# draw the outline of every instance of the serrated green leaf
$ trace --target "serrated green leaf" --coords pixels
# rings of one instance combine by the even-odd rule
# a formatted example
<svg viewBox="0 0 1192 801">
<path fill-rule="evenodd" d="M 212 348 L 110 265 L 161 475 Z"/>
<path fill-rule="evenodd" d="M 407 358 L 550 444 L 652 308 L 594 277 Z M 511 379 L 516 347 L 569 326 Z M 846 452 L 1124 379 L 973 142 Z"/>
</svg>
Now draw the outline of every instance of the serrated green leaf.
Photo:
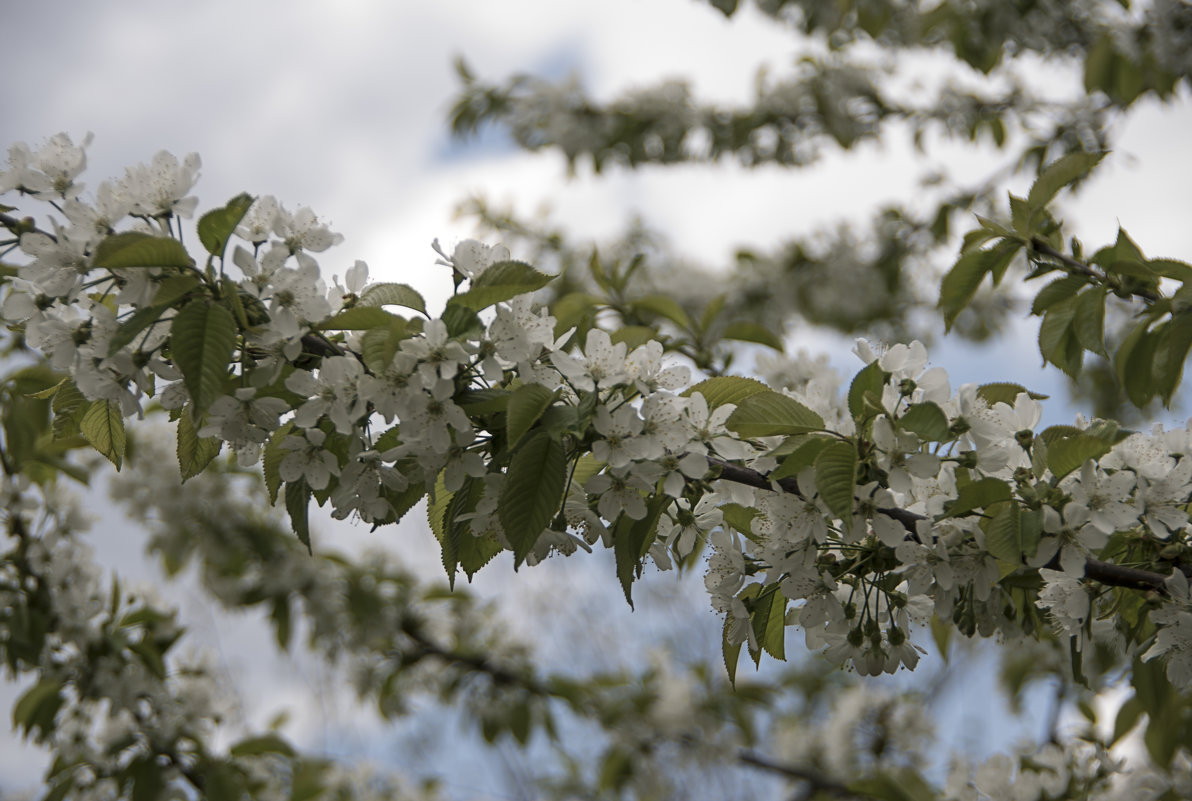
<svg viewBox="0 0 1192 801">
<path fill-rule="evenodd" d="M 1185 284 L 1192 282 L 1192 266 L 1185 262 L 1172 259 L 1151 259 L 1146 262 L 1149 269 L 1157 275 L 1173 279 Z"/>
<path fill-rule="evenodd" d="M 824 421 L 819 415 L 794 399 L 780 393 L 767 390 L 750 395 L 739 402 L 725 424 L 727 428 L 746 438 L 806 433 L 824 429 Z"/>
<path fill-rule="evenodd" d="M 780 352 L 784 352 L 784 343 L 777 333 L 766 326 L 756 323 L 744 321 L 728 324 L 720 336 L 724 339 L 756 343 L 767 346 Z"/>
<path fill-rule="evenodd" d="M 202 472 L 221 450 L 223 441 L 216 437 L 199 437 L 190 414 L 185 411 L 178 417 L 176 453 L 178 457 L 180 473 L 183 482 Z"/>
<path fill-rule="evenodd" d="M 1167 329 L 1167 334 L 1156 347 L 1153 373 L 1156 379 L 1158 393 L 1163 400 L 1165 406 L 1170 406 L 1171 400 L 1180 384 L 1189 351 L 1192 346 L 1192 312 L 1184 311 L 1172 316 Z"/>
<path fill-rule="evenodd" d="M 161 283 L 153 297 L 151 305 L 161 307 L 170 307 L 178 300 L 199 286 L 201 278 L 193 271 L 187 271 L 171 276 Z M 230 283 L 230 278 L 224 280 Z"/>
<path fill-rule="evenodd" d="M 945 506 L 947 518 L 966 514 L 976 509 L 987 508 L 997 503 L 1008 501 L 1011 497 L 1011 488 L 1006 482 L 995 478 L 984 478 L 958 486 L 957 498 Z"/>
<path fill-rule="evenodd" d="M 938 304 L 944 315 L 946 330 L 950 330 L 957 316 L 969 304 L 987 273 L 993 275 L 996 282 L 1022 246 L 1021 241 L 1005 239 L 988 249 L 971 251 L 962 255 L 942 279 Z"/>
<path fill-rule="evenodd" d="M 318 330 L 366 330 L 380 328 L 387 328 L 396 320 L 405 320 L 377 306 L 357 306 L 345 310 L 331 317 L 314 327 Z"/>
<path fill-rule="evenodd" d="M 752 538 L 751 522 L 757 513 L 756 509 L 733 503 L 728 503 L 720 507 L 725 524 L 749 538 Z"/>
<path fill-rule="evenodd" d="M 850 415 L 858 422 L 876 414 L 882 413 L 881 400 L 888 375 L 875 359 L 859 371 L 851 382 L 848 394 L 848 403 Z"/>
<path fill-rule="evenodd" d="M 209 254 L 217 258 L 222 258 L 228 241 L 243 218 L 253 204 L 254 198 L 245 192 L 234 197 L 223 207 L 209 211 L 202 216 L 197 225 L 197 231 L 200 241 Z"/>
<path fill-rule="evenodd" d="M 118 471 L 121 467 L 126 445 L 126 441 L 123 417 L 118 403 L 114 401 L 98 400 L 91 403 L 79 422 L 81 433 L 94 448 L 112 462 Z"/>
<path fill-rule="evenodd" d="M 722 655 L 727 675 L 731 686 L 735 687 L 735 678 L 740 656 L 741 647 L 741 643 L 734 643 L 730 644 L 729 637 L 730 624 L 731 620 L 727 615 L 723 626 L 722 639 Z"/>
<path fill-rule="evenodd" d="M 1048 399 L 1047 395 L 1030 391 L 1018 384 L 1009 382 L 992 382 L 979 386 L 976 394 L 990 406 L 994 405 L 1000 402 L 1013 406 L 1019 394 L 1025 392 L 1033 399 L 1038 400 Z"/>
<path fill-rule="evenodd" d="M 469 291 L 453 296 L 447 304 L 458 306 L 477 311 L 524 294 L 538 290 L 551 281 L 553 277 L 539 272 L 527 264 L 516 261 L 504 261 L 493 264 L 472 281 Z"/>
<path fill-rule="evenodd" d="M 288 451 L 282 448 L 281 444 L 290 433 L 294 426 L 293 421 L 288 421 L 278 428 L 270 437 L 265 446 L 262 457 L 263 478 L 272 503 L 276 503 L 281 484 L 279 470 L 281 462 Z M 190 410 L 184 410 L 184 415 L 188 415 Z"/>
<path fill-rule="evenodd" d="M 1100 458 L 1111 450 L 1111 443 L 1083 433 L 1046 443 L 1048 450 L 1047 456 L 1048 467 L 1055 477 L 1061 479 L 1073 471 L 1082 467 L 1087 460 Z"/>
<path fill-rule="evenodd" d="M 670 501 L 666 495 L 658 495 L 648 499 L 646 515 L 640 520 L 634 520 L 625 515 L 621 515 L 613 528 L 613 546 L 618 578 L 622 586 L 624 596 L 632 609 L 634 605 L 632 597 L 632 584 L 641 574 L 643 561 L 656 535 L 658 522 L 663 511 Z"/>
<path fill-rule="evenodd" d="M 1057 279 L 1044 286 L 1036 296 L 1032 303 L 1031 314 L 1037 316 L 1041 315 L 1054 304 L 1071 299 L 1084 287 L 1089 284 L 1089 279 L 1084 276 L 1076 275 L 1070 275 Z"/>
<path fill-rule="evenodd" d="M 1022 564 L 1023 549 L 1018 505 L 1010 500 L 987 509 L 994 514 L 984 525 L 986 549 L 989 553 L 1001 560 L 1017 565 Z"/>
<path fill-rule="evenodd" d="M 682 397 L 689 397 L 697 392 L 703 396 L 710 411 L 724 404 L 738 404 L 750 396 L 764 392 L 771 391 L 767 385 L 755 379 L 732 376 L 722 376 L 704 380 L 682 392 Z"/>
<path fill-rule="evenodd" d="M 418 292 L 408 285 L 400 283 L 378 283 L 365 288 L 359 297 L 358 305 L 371 307 L 375 306 L 396 305 L 412 309 L 426 315 L 426 308 L 424 299 Z"/>
<path fill-rule="evenodd" d="M 70 380 L 69 378 L 64 378 L 56 384 L 39 391 L 27 394 L 26 397 L 42 400 L 48 400 L 55 396 L 59 390 L 67 384 Z"/>
<path fill-rule="evenodd" d="M 194 263 L 183 245 L 176 240 L 168 237 L 159 237 L 137 232 L 126 232 L 111 235 L 103 239 L 96 248 L 93 260 L 94 268 L 113 269 L 147 267 L 168 267 L 187 268 L 192 267 Z"/>
<path fill-rule="evenodd" d="M 1100 162 L 1105 157 L 1106 153 L 1071 152 L 1063 156 L 1045 168 L 1040 174 L 1030 189 L 1027 198 L 1027 204 L 1033 211 L 1048 205 L 1060 190 L 1086 177 Z"/>
<path fill-rule="evenodd" d="M 1077 296 L 1054 304 L 1047 310 L 1040 325 L 1038 337 L 1040 352 L 1046 361 L 1050 362 L 1072 377 L 1078 376 L 1081 365 L 1080 356 L 1082 352 L 1075 338 L 1073 323 L 1077 307 Z M 1075 359 L 1073 359 L 1072 344 L 1076 344 Z"/>
<path fill-rule="evenodd" d="M 856 477 L 857 455 L 854 444 L 846 441 L 836 441 L 824 448 L 815 460 L 815 480 L 818 494 L 835 516 L 847 522 L 852 519 Z"/>
<path fill-rule="evenodd" d="M 509 394 L 506 415 L 506 428 L 509 447 L 514 447 L 539 419 L 556 398 L 556 393 L 539 384 L 524 384 Z"/>
<path fill-rule="evenodd" d="M 299 480 L 294 482 L 287 482 L 285 488 L 285 505 L 290 518 L 292 527 L 299 540 L 308 550 L 308 554 L 313 554 L 310 533 L 308 515 L 309 502 L 313 493 L 304 480 Z"/>
<path fill-rule="evenodd" d="M 898 421 L 901 427 L 916 434 L 920 439 L 930 442 L 941 442 L 950 438 L 948 417 L 939 406 L 933 402 L 927 401 L 911 405 Z"/>
<path fill-rule="evenodd" d="M 1097 286 L 1082 292 L 1078 297 L 1072 327 L 1077 340 L 1083 348 L 1098 355 L 1107 356 L 1104 343 L 1104 322 L 1107 288 L 1103 286 Z"/>
<path fill-rule="evenodd" d="M 774 658 L 785 661 L 785 613 L 788 600 L 780 590 L 778 582 L 763 587 L 751 605 L 750 620 L 757 641 L 762 648 Z"/>
<path fill-rule="evenodd" d="M 827 436 L 808 436 L 795 450 L 785 457 L 779 467 L 769 474 L 768 478 L 772 480 L 779 480 L 786 477 L 795 476 L 804 469 L 813 465 L 819 454 L 835 439 Z"/>
<path fill-rule="evenodd" d="M 544 431 L 532 435 L 514 452 L 498 502 L 498 514 L 505 532 L 514 552 L 516 564 L 521 564 L 557 511 L 565 483 L 565 456 L 562 446 Z"/>
<path fill-rule="evenodd" d="M 113 355 L 130 343 L 147 328 L 158 320 L 167 308 L 162 306 L 146 306 L 139 309 L 119 325 L 116 331 L 111 338 L 108 349 L 108 356 Z"/>
<path fill-rule="evenodd" d="M 384 372 L 389 366 L 400 347 L 400 343 L 411 335 L 409 321 L 395 316 L 386 327 L 367 330 L 361 337 L 361 355 L 366 365 L 375 372 Z"/>
<path fill-rule="evenodd" d="M 79 424 L 83 415 L 90 403 L 73 382 L 68 380 L 59 388 L 58 392 L 54 394 L 51 406 L 54 416 L 51 428 L 55 439 L 62 439 L 79 433 Z"/>
<path fill-rule="evenodd" d="M 214 400 L 224 394 L 228 366 L 236 346 L 238 331 L 233 315 L 224 307 L 203 297 L 192 301 L 175 316 L 171 325 L 170 346 L 175 364 L 181 371 L 186 388 L 194 405 L 196 414 L 203 414 Z"/>
<path fill-rule="evenodd" d="M 1159 392 L 1153 374 L 1155 353 L 1161 337 L 1162 323 L 1153 330 L 1148 327 L 1154 322 L 1154 316 L 1142 321 L 1129 332 L 1120 345 L 1114 359 L 1114 363 L 1120 382 L 1132 404 L 1141 409 Z"/>
</svg>

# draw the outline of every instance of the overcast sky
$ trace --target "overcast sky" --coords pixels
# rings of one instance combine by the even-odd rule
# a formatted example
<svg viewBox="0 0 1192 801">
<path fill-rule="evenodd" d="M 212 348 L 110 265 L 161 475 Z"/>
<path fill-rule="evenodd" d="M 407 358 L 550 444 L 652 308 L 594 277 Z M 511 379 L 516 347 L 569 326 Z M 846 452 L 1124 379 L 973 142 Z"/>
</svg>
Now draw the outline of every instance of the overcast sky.
<svg viewBox="0 0 1192 801">
<path fill-rule="evenodd" d="M 781 71 L 797 57 L 793 37 L 749 12 L 729 20 L 696 0 L 503 0 L 442 0 L 432 3 L 358 1 L 259 3 L 208 0 L 199 3 L 42 1 L 4 4 L 8 73 L 0 85 L 0 148 L 19 140 L 35 145 L 57 132 L 95 135 L 87 181 L 92 186 L 161 150 L 201 154 L 200 209 L 221 204 L 239 191 L 276 195 L 287 207 L 310 206 L 347 240 L 320 260 L 328 273 L 341 273 L 358 258 L 369 262 L 373 279 L 403 281 L 440 298 L 450 286 L 429 245 L 436 236 L 449 245 L 471 233 L 469 224 L 452 219 L 453 206 L 471 193 L 511 202 L 525 215 L 547 202 L 580 237 L 612 236 L 638 211 L 668 234 L 679 251 L 710 264 L 723 263 L 739 244 L 772 246 L 797 229 L 845 212 L 860 220 L 868 206 L 913 193 L 916 170 L 898 147 L 868 148 L 857 157 L 794 174 L 766 168 L 746 172 L 729 165 L 623 171 L 569 179 L 560 155 L 519 153 L 496 136 L 472 144 L 449 141 L 445 117 L 456 83 L 451 60 L 463 54 L 479 76 L 497 81 L 516 71 L 559 77 L 576 70 L 596 97 L 671 76 L 688 76 L 702 97 L 744 102 L 761 63 Z M 1111 241 L 1119 221 L 1150 254 L 1192 259 L 1192 165 L 1185 152 L 1192 119 L 1187 105 L 1162 109 L 1146 103 L 1123 127 L 1116 154 L 1075 204 L 1069 219 L 1090 246 Z M 1050 374 L 1020 374 L 1039 362 L 1030 327 L 995 353 L 1012 378 L 1042 389 L 1060 386 Z M 990 378 L 986 356 L 945 345 L 936 355 L 953 373 L 955 382 Z M 35 781 L 40 768 L 0 734 L 0 777 Z M 285 705 L 292 687 L 321 680 L 293 667 L 294 682 L 267 682 L 277 696 L 250 713 L 254 719 Z M 99 533 L 108 558 L 133 561 L 141 543 L 114 535 L 110 524 Z M 212 619 L 226 646 L 256 623 Z M 956 153 L 957 170 L 987 168 L 989 155 Z M 311 711 L 305 737 L 330 712 Z M 226 647 L 230 668 L 249 661 Z M 836 363 L 856 366 L 840 351 Z M 1064 80 L 1043 71 L 1040 81 Z"/>
</svg>

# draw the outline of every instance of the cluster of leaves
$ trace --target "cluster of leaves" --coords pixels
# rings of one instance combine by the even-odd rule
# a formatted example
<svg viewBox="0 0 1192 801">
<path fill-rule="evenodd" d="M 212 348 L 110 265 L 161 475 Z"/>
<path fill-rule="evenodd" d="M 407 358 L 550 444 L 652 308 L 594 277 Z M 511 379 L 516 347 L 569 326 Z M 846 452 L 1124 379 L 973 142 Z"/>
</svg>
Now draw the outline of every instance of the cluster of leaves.
<svg viewBox="0 0 1192 801">
<path fill-rule="evenodd" d="M 1085 351 L 1112 361 L 1120 383 L 1132 403 L 1142 408 L 1157 396 L 1169 407 L 1181 382 L 1184 367 L 1192 342 L 1192 316 L 1188 312 L 1192 289 L 1192 265 L 1169 258 L 1148 259 L 1123 229 L 1114 242 L 1085 257 L 1082 244 L 1074 238 L 1066 244 L 1062 225 L 1047 208 L 1061 188 L 1085 179 L 1105 154 L 1080 154 L 1060 158 L 1044 170 L 1025 198 L 1009 196 L 1009 222 L 980 218 L 981 227 L 966 235 L 963 254 L 942 281 L 939 305 L 949 326 L 953 323 L 988 275 L 996 286 L 1019 254 L 1024 252 L 1032 268 L 1027 280 L 1062 273 L 1037 291 L 1030 311 L 1041 318 L 1038 344 L 1043 358 L 1074 378 L 1081 373 Z M 1113 298 L 1142 303 L 1119 342 L 1106 342 L 1106 312 Z"/>
</svg>

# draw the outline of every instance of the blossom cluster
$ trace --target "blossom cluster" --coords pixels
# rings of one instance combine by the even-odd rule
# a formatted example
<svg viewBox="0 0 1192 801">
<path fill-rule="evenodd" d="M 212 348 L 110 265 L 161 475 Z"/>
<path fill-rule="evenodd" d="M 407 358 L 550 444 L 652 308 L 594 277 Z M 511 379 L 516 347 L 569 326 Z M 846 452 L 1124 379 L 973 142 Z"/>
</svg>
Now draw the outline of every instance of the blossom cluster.
<svg viewBox="0 0 1192 801">
<path fill-rule="evenodd" d="M 393 522 L 425 496 L 449 572 L 474 572 L 503 549 L 530 563 L 599 543 L 616 550 L 626 594 L 646 557 L 663 569 L 708 553 L 707 587 L 713 606 L 726 615 L 726 647 L 779 653 L 781 634 L 766 622 L 775 618 L 803 628 L 808 646 L 867 675 L 916 665 L 920 652 L 911 630 L 934 615 L 964 632 L 1018 638 L 1049 627 L 1081 646 L 1089 637 L 1166 662 L 1169 678 L 1182 688 L 1192 679 L 1192 610 L 1180 565 L 1187 548 L 1192 436 L 1188 429 L 1126 435 L 1100 420 L 1039 431 L 1041 404 L 1013 384 L 953 387 L 920 344 L 856 347 L 864 366 L 842 399 L 824 365 L 771 365 L 774 376 L 806 378 L 769 387 L 750 379 L 718 376 L 693 385 L 689 367 L 671 363 L 660 340 L 637 341 L 591 324 L 567 331 L 532 295 L 550 279 L 496 247 L 468 240 L 440 255 L 456 276 L 458 292 L 435 317 L 411 286 L 370 281 L 361 261 L 327 285 L 316 257 L 341 240 L 307 208 L 291 213 L 274 198 L 239 199 L 199 220 L 199 235 L 210 255 L 205 271 L 177 255 L 182 220 L 193 213 L 198 158 L 161 154 L 85 199 L 78 183 L 86 152 L 61 134 L 38 150 L 14 146 L 0 188 L 54 203 L 50 227 L 12 220 L 25 261 L 5 287 L 0 313 L 67 378 L 51 392 L 64 432 L 77 431 L 119 465 L 124 419 L 142 414 L 151 399 L 176 417 L 183 474 L 198 473 L 225 443 L 244 467 L 258 464 L 303 537 L 309 499 L 375 525 Z M 1158 611 L 1118 625 L 1099 614 L 1113 595 L 1090 593 L 1089 572 L 1110 556 L 1165 569 L 1149 573 Z"/>
</svg>

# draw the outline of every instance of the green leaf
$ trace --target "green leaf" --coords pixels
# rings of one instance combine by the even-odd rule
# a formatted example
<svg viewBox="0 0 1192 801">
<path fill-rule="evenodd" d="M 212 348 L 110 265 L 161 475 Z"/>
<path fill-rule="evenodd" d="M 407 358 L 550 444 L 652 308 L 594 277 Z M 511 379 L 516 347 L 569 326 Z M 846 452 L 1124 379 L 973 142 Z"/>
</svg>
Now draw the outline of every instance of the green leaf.
<svg viewBox="0 0 1192 801">
<path fill-rule="evenodd" d="M 504 261 L 493 264 L 472 281 L 469 291 L 454 296 L 448 301 L 449 305 L 455 305 L 478 311 L 493 305 L 540 289 L 552 280 L 552 276 L 538 272 L 527 264 L 516 261 Z"/>
<path fill-rule="evenodd" d="M 137 232 L 126 232 L 111 235 L 102 240 L 96 248 L 92 265 L 97 268 L 110 269 L 148 267 L 166 267 L 189 268 L 195 264 L 181 243 L 169 237 L 159 237 Z"/>
<path fill-rule="evenodd" d="M 815 461 L 815 476 L 817 491 L 822 499 L 835 516 L 847 522 L 852 519 L 857 463 L 857 453 L 853 443 L 846 441 L 836 441 L 824 448 Z"/>
<path fill-rule="evenodd" d="M 848 792 L 862 798 L 877 799 L 881 801 L 933 801 L 937 796 L 928 783 L 911 767 L 889 768 L 850 782 L 848 786 Z"/>
<path fill-rule="evenodd" d="M 224 394 L 227 370 L 236 345 L 238 330 L 231 312 L 205 298 L 198 298 L 186 305 L 175 317 L 171 325 L 170 346 L 176 366 L 181 370 L 186 388 L 192 400 L 196 414 L 203 414 L 214 400 Z"/>
<path fill-rule="evenodd" d="M 166 787 L 166 783 L 161 766 L 157 764 L 153 757 L 143 757 L 131 762 L 125 770 L 132 783 L 131 801 L 157 801 L 162 798 Z"/>
<path fill-rule="evenodd" d="M 791 476 L 796 476 L 804 469 L 813 465 L 823 449 L 833 442 L 834 438 L 826 436 L 809 436 L 795 450 L 785 457 L 780 466 L 767 477 L 772 480 L 777 480 Z"/>
<path fill-rule="evenodd" d="M 1153 315 L 1136 325 L 1124 338 L 1114 358 L 1115 367 L 1121 386 L 1125 389 L 1127 396 L 1136 407 L 1142 408 L 1154 397 L 1158 389 L 1153 373 L 1154 358 L 1161 336 L 1162 324 L 1154 330 L 1149 329 L 1155 319 Z"/>
<path fill-rule="evenodd" d="M 1077 298 L 1075 296 L 1055 304 L 1045 312 L 1039 331 L 1038 340 L 1041 355 L 1068 375 L 1074 378 L 1080 373 L 1082 351 L 1072 329 L 1077 307 Z"/>
<path fill-rule="evenodd" d="M 941 442 L 950 438 L 948 418 L 941 408 L 933 402 L 927 401 L 911 405 L 898 421 L 901 427 L 916 434 L 922 440 L 932 442 Z"/>
<path fill-rule="evenodd" d="M 724 404 L 738 404 L 746 398 L 759 393 L 770 391 L 769 387 L 757 379 L 729 376 L 722 376 L 704 380 L 682 392 L 682 397 L 689 397 L 697 392 L 703 396 L 710 411 Z"/>
<path fill-rule="evenodd" d="M 730 644 L 729 635 L 731 618 L 726 615 L 722 635 L 722 655 L 725 667 L 731 686 L 735 687 L 735 679 L 741 648 L 741 643 L 736 643 Z"/>
<path fill-rule="evenodd" d="M 1143 706 L 1136 696 L 1131 696 L 1119 709 L 1115 719 L 1114 730 L 1111 740 L 1107 745 L 1112 746 L 1119 741 L 1135 727 L 1144 712 Z"/>
<path fill-rule="evenodd" d="M 640 520 L 634 520 L 625 515 L 621 515 L 613 529 L 613 546 L 618 576 L 627 602 L 633 609 L 632 586 L 634 579 L 641 576 L 643 560 L 655 538 L 659 518 L 670 500 L 667 496 L 659 495 L 651 498 L 648 502 L 646 515 Z"/>
<path fill-rule="evenodd" d="M 315 328 L 319 330 L 365 330 L 381 328 L 387 329 L 395 321 L 400 320 L 404 323 L 404 319 L 400 317 L 375 306 L 356 306 L 343 311 L 318 324 Z"/>
<path fill-rule="evenodd" d="M 1032 303 L 1031 314 L 1037 316 L 1041 315 L 1054 304 L 1074 297 L 1081 289 L 1089 284 L 1089 279 L 1080 275 L 1069 275 L 1057 279 L 1044 286 L 1036 296 Z"/>
<path fill-rule="evenodd" d="M 983 400 L 991 407 L 1000 402 L 1013 406 L 1019 394 L 1025 392 L 1033 399 L 1038 400 L 1048 399 L 1047 395 L 1029 391 L 1019 384 L 1007 382 L 994 382 L 978 386 L 977 396 Z"/>
<path fill-rule="evenodd" d="M 304 480 L 286 483 L 285 492 L 285 505 L 291 520 L 292 527 L 300 542 L 307 547 L 309 554 L 313 554 L 311 543 L 308 515 L 309 502 L 313 493 Z"/>
<path fill-rule="evenodd" d="M 532 435 L 514 452 L 498 502 L 498 514 L 515 556 L 515 564 L 521 564 L 557 511 L 564 487 L 566 459 L 562 446 L 544 431 Z"/>
<path fill-rule="evenodd" d="M 1029 191 L 1027 201 L 1032 210 L 1037 210 L 1047 205 L 1061 189 L 1086 177 L 1100 162 L 1105 157 L 1106 153 L 1071 152 L 1061 157 L 1044 169 L 1040 174 Z"/>
<path fill-rule="evenodd" d="M 365 288 L 358 298 L 359 305 L 369 307 L 391 305 L 396 305 L 412 309 L 426 315 L 425 301 L 419 293 L 408 285 L 399 283 L 378 283 Z"/>
<path fill-rule="evenodd" d="M 656 329 L 646 326 L 622 326 L 610 335 L 610 339 L 613 344 L 625 343 L 628 350 L 632 351 L 648 342 L 660 338 Z"/>
<path fill-rule="evenodd" d="M 954 517 L 966 514 L 976 509 L 989 507 L 997 503 L 1011 500 L 1011 488 L 1006 482 L 995 478 L 983 478 L 958 487 L 957 498 L 953 501 L 945 505 L 946 517 Z"/>
<path fill-rule="evenodd" d="M 108 355 L 113 355 L 130 343 L 143 331 L 158 320 L 165 311 L 167 307 L 153 305 L 140 308 L 119 325 L 109 344 Z"/>
<path fill-rule="evenodd" d="M 1005 239 L 988 249 L 971 251 L 963 255 L 942 279 L 938 306 L 944 313 L 946 330 L 950 330 L 956 318 L 972 299 L 986 274 L 993 274 L 995 284 L 1022 246 L 1021 241 Z"/>
<path fill-rule="evenodd" d="M 440 474 L 436 487 L 435 503 L 428 507 L 428 515 L 437 521 L 436 536 L 441 535 L 442 561 L 453 589 L 457 568 L 462 567 L 470 580 L 472 576 L 502 550 L 501 544 L 491 535 L 476 536 L 466 516 L 474 512 L 484 493 L 484 480 L 468 476 L 456 493 L 447 493 L 443 482 L 444 474 Z"/>
<path fill-rule="evenodd" d="M 197 287 L 201 280 L 198 274 L 193 271 L 186 271 L 169 277 L 160 284 L 151 302 L 152 306 L 167 307 L 172 306 L 178 300 Z M 225 286 L 229 283 L 235 284 L 229 279 L 225 279 Z"/>
<path fill-rule="evenodd" d="M 62 686 L 56 679 L 43 678 L 22 694 L 13 707 L 12 715 L 13 729 L 21 729 L 26 738 L 37 729 L 39 740 L 50 735 L 54 729 L 54 719 L 63 702 Z"/>
<path fill-rule="evenodd" d="M 395 315 L 385 328 L 368 329 L 361 337 L 361 355 L 367 367 L 377 372 L 383 372 L 389 367 L 403 340 L 409 337 L 409 321 Z"/>
<path fill-rule="evenodd" d="M 1111 450 L 1112 444 L 1096 437 L 1082 433 L 1047 443 L 1047 458 L 1048 468 L 1057 479 L 1062 479 L 1070 473 L 1082 467 L 1087 460 L 1100 458 Z"/>
<path fill-rule="evenodd" d="M 288 451 L 282 448 L 281 444 L 290 433 L 295 425 L 289 420 L 273 432 L 265 446 L 262 457 L 263 478 L 272 503 L 276 503 L 281 484 L 279 470 L 281 462 Z M 184 410 L 184 415 L 188 413 Z"/>
<path fill-rule="evenodd" d="M 118 471 L 121 467 L 126 445 L 126 439 L 123 418 L 118 402 L 108 400 L 98 400 L 91 403 L 81 420 L 79 425 L 83 435 L 92 446 L 114 464 Z"/>
<path fill-rule="evenodd" d="M 688 331 L 692 327 L 690 318 L 680 304 L 671 297 L 664 295 L 647 295 L 633 301 L 631 305 L 633 309 L 647 312 L 664 318 L 670 321 L 680 328 Z"/>
<path fill-rule="evenodd" d="M 752 322 L 743 321 L 728 324 L 720 336 L 725 339 L 762 344 L 780 352 L 784 352 L 784 344 L 781 338 L 772 330 L 766 326 Z"/>
<path fill-rule="evenodd" d="M 995 505 L 996 511 L 991 519 L 986 522 L 984 528 L 985 532 L 986 550 L 999 559 L 1017 565 L 1022 565 L 1024 549 L 1022 541 L 1020 521 L 1020 510 L 1016 503 L 1009 501 Z"/>
<path fill-rule="evenodd" d="M 777 392 L 765 391 L 752 394 L 740 401 L 726 422 L 727 428 L 746 438 L 806 433 L 824 429 L 824 421 L 818 414 L 792 398 Z"/>
<path fill-rule="evenodd" d="M 1154 373 L 1157 383 L 1157 389 L 1166 406 L 1170 406 L 1170 402 L 1181 381 L 1187 356 L 1192 345 L 1192 312 L 1184 311 L 1173 315 L 1167 329 L 1167 334 L 1156 347 L 1154 358 Z"/>
<path fill-rule="evenodd" d="M 1103 286 L 1098 286 L 1081 293 L 1078 297 L 1072 327 L 1077 340 L 1083 348 L 1093 353 L 1107 357 L 1104 341 L 1104 323 L 1107 288 Z"/>
<path fill-rule="evenodd" d="M 735 503 L 726 503 L 721 508 L 725 524 L 749 538 L 753 538 L 751 527 L 752 521 L 758 510 Z"/>
<path fill-rule="evenodd" d="M 785 661 L 785 615 L 788 598 L 779 590 L 779 583 L 773 583 L 763 588 L 750 606 L 750 621 L 756 638 L 760 646 L 774 658 Z"/>
<path fill-rule="evenodd" d="M 201 473 L 222 449 L 222 440 L 216 437 L 199 438 L 190 412 L 185 409 L 178 419 L 176 452 L 179 460 L 179 468 L 183 482 Z"/>
<path fill-rule="evenodd" d="M 851 382 L 848 397 L 848 403 L 850 414 L 856 422 L 884 411 L 881 404 L 884 387 L 889 375 L 881 368 L 877 358 L 857 373 Z"/>
<path fill-rule="evenodd" d="M 54 395 L 51 405 L 54 416 L 51 428 L 55 439 L 62 439 L 80 433 L 79 424 L 90 403 L 77 388 L 73 381 L 67 380 Z"/>
<path fill-rule="evenodd" d="M 243 739 L 230 747 L 229 754 L 234 757 L 256 756 L 264 754 L 276 753 L 288 757 L 295 757 L 296 753 L 292 746 L 279 735 L 271 733 Z"/>
<path fill-rule="evenodd" d="M 506 421 L 508 447 L 515 447 L 522 437 L 527 433 L 556 398 L 556 393 L 539 384 L 524 384 L 515 390 L 508 398 Z"/>
<path fill-rule="evenodd" d="M 214 257 L 222 259 L 228 241 L 243 218 L 253 204 L 254 198 L 246 193 L 241 193 L 230 200 L 224 207 L 212 210 L 204 214 L 198 222 L 197 231 L 200 241 L 208 252 Z"/>
</svg>

